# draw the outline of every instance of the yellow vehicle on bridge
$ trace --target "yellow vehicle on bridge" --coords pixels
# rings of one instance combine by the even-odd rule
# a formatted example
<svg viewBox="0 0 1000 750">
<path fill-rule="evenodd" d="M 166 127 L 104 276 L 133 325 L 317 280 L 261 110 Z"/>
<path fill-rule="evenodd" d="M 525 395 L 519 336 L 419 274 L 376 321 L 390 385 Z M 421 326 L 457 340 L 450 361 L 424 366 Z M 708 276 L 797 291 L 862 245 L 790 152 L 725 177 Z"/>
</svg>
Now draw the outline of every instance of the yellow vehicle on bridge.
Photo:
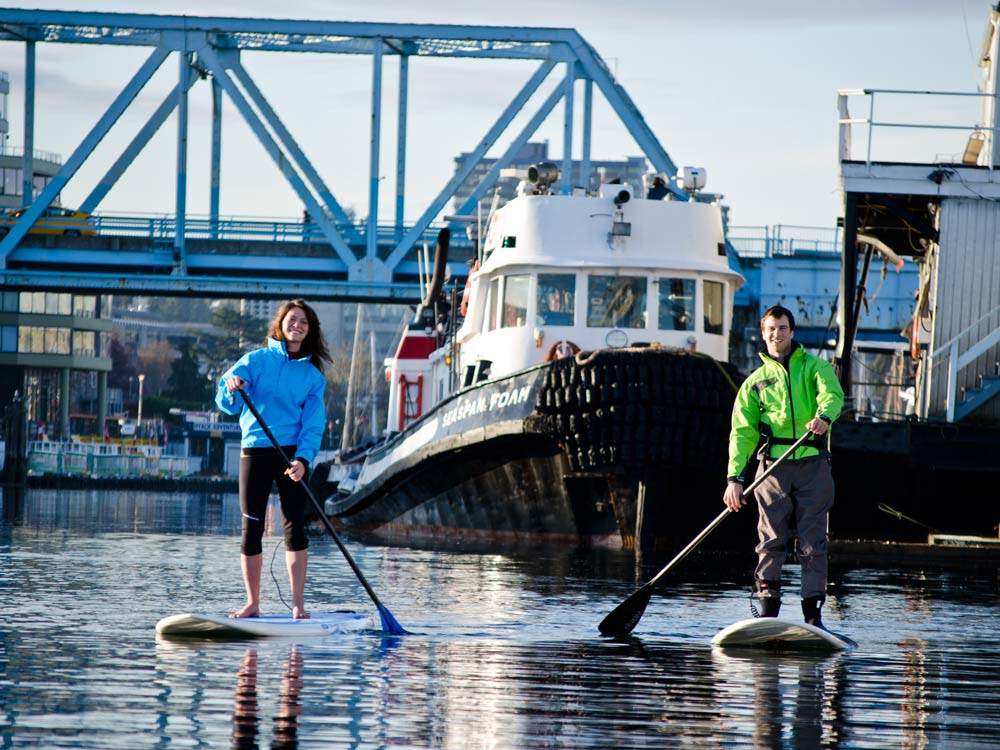
<svg viewBox="0 0 1000 750">
<path fill-rule="evenodd" d="M 55 206 L 49 206 L 29 230 L 29 234 L 37 234 L 71 236 L 93 236 L 97 234 L 94 218 L 88 213 Z M 0 214 L 0 238 L 5 237 L 13 226 L 17 223 L 26 210 L 22 208 L 14 211 Z"/>
</svg>

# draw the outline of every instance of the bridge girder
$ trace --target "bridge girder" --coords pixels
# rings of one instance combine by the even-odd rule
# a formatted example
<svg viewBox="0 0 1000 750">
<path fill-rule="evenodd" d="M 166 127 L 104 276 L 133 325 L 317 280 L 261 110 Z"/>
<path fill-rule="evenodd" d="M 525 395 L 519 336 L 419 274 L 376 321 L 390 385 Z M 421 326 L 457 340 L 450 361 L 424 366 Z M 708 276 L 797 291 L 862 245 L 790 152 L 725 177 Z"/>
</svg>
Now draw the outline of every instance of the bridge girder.
<svg viewBox="0 0 1000 750">
<path fill-rule="evenodd" d="M 560 81 L 482 180 L 459 213 L 468 213 L 496 182 L 500 173 L 561 100 L 564 104 L 564 143 L 572 148 L 575 82 L 584 81 L 583 164 L 589 181 L 591 93 L 595 84 L 656 170 L 668 176 L 670 190 L 682 201 L 689 196 L 675 184 L 676 167 L 624 89 L 614 80 L 602 59 L 576 30 L 553 28 L 376 23 L 181 16 L 117 13 L 0 9 L 0 41 L 24 42 L 32 67 L 36 44 L 49 42 L 152 47 L 149 56 L 52 180 L 0 242 L 0 287 L 15 288 L 18 284 L 10 274 L 19 272 L 14 252 L 31 227 L 88 158 L 168 56 L 180 57 L 179 83 L 126 148 L 82 205 L 91 212 L 173 111 L 178 111 L 180 134 L 187 132 L 187 92 L 197 79 L 211 76 L 214 90 L 229 97 L 307 209 L 349 275 L 346 284 L 389 284 L 399 273 L 399 267 L 465 179 L 451 178 L 408 231 L 403 228 L 402 210 L 405 179 L 407 64 L 410 56 L 539 60 L 541 64 L 476 146 L 465 172 L 470 173 L 558 66 L 563 74 Z M 298 52 L 371 55 L 373 59 L 371 177 L 368 225 L 363 236 L 347 219 L 346 214 L 239 60 L 243 51 Z M 389 253 L 379 253 L 377 238 L 381 62 L 383 55 L 400 57 L 400 124 L 397 148 L 396 242 Z M 187 279 L 189 261 L 185 240 L 186 136 L 178 135 L 176 231 L 171 245 L 175 277 Z M 213 106 L 212 220 L 218 222 L 219 107 Z M 34 124 L 29 116 L 25 123 L 25 143 L 31 142 Z M 572 189 L 568 173 L 558 187 L 564 194 Z M 564 173 L 572 162 L 568 147 L 562 159 Z M 30 174 L 30 152 L 25 154 L 25 174 Z M 33 101 L 34 79 L 25 82 Z M 365 248 L 360 257 L 351 246 Z"/>
</svg>

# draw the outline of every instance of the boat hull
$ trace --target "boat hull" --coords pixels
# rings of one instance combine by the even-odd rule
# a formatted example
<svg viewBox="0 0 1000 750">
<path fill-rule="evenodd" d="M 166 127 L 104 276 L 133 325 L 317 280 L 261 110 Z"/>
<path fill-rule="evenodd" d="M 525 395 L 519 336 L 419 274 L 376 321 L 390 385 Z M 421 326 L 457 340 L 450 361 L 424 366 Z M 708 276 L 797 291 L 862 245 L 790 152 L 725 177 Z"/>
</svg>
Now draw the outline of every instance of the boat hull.
<svg viewBox="0 0 1000 750">
<path fill-rule="evenodd" d="M 345 526 L 368 530 L 388 539 L 526 541 L 543 537 L 551 541 L 619 548 L 648 547 L 672 544 L 700 526 L 715 511 L 724 481 L 726 446 L 737 375 L 734 369 L 712 359 L 672 350 L 645 348 L 599 352 L 562 359 L 464 390 L 447 399 L 404 432 L 370 452 L 351 492 L 341 492 L 328 500 L 327 511 Z"/>
</svg>

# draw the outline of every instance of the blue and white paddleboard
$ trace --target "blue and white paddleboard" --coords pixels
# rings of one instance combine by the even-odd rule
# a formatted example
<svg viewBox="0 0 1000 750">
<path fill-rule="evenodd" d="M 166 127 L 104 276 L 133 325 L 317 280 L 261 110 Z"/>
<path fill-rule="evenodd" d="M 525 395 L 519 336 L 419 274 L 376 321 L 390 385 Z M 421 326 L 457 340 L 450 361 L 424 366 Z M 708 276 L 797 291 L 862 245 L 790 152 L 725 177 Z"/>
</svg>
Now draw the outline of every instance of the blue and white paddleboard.
<svg viewBox="0 0 1000 750">
<path fill-rule="evenodd" d="M 815 650 L 838 651 L 856 647 L 856 643 L 849 638 L 809 624 L 767 617 L 741 620 L 719 631 L 712 639 L 712 645 L 727 648 L 751 648 L 785 650 Z"/>
<path fill-rule="evenodd" d="M 245 618 L 234 618 L 223 616 L 188 613 L 174 615 L 163 618 L 156 624 L 156 635 L 166 637 L 184 637 L 225 639 L 279 637 L 322 636 L 373 629 L 380 629 L 370 614 L 342 611 L 336 612 L 312 613 L 309 619 L 293 619 L 290 614 L 271 614 Z"/>
</svg>

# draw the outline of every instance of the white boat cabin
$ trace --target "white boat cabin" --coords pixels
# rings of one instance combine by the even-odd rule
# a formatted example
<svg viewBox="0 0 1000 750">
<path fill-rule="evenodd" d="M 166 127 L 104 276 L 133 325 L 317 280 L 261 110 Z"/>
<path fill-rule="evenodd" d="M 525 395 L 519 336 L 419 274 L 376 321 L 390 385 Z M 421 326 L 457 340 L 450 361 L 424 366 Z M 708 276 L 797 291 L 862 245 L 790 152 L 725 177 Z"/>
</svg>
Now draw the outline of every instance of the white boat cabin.
<svg viewBox="0 0 1000 750">
<path fill-rule="evenodd" d="M 486 379 L 494 379 L 575 351 L 657 343 L 670 347 L 693 349 L 726 362 L 734 294 L 744 279 L 730 268 L 725 251 L 721 207 L 708 203 L 636 198 L 628 185 L 605 184 L 597 196 L 535 194 L 518 196 L 493 214 L 483 243 L 482 260 L 470 272 L 462 305 L 464 319 L 455 337 L 455 353 L 447 340 L 439 348 L 437 334 L 430 330 L 406 330 L 395 357 L 386 361 L 391 386 L 387 429 L 398 432 L 453 392 Z"/>
</svg>

